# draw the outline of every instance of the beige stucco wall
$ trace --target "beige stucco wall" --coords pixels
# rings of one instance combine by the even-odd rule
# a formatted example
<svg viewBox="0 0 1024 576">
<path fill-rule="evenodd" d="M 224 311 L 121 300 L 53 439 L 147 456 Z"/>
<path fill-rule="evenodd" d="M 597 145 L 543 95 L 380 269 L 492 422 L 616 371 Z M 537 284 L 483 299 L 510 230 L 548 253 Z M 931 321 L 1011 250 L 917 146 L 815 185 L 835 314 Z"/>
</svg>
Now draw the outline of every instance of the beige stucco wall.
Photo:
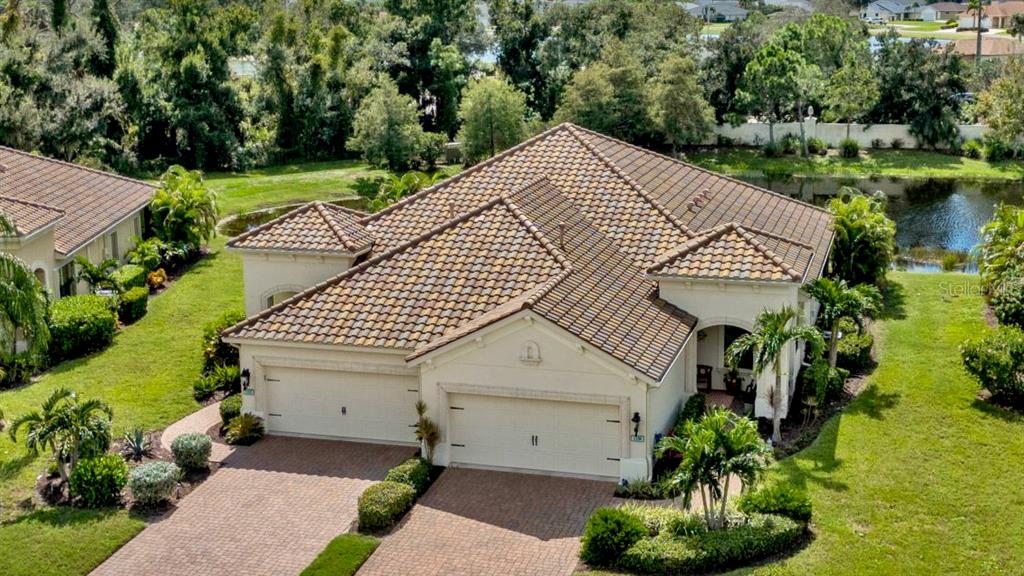
<svg viewBox="0 0 1024 576">
<path fill-rule="evenodd" d="M 353 257 L 339 256 L 266 253 L 261 253 L 242 251 L 245 309 L 247 316 L 254 315 L 266 308 L 265 303 L 268 297 L 281 292 L 299 292 L 344 272 L 350 267 L 353 261 Z"/>
<path fill-rule="evenodd" d="M 108 258 L 115 258 L 123 262 L 126 254 L 134 247 L 133 238 L 137 236 L 142 229 L 142 214 L 140 210 L 108 230 L 63 259 L 54 263 L 52 284 L 53 294 L 58 294 L 58 270 L 65 264 L 72 261 L 78 256 L 83 256 L 91 262 L 97 264 Z M 89 294 L 89 285 L 84 282 L 78 282 L 76 288 L 77 294 Z M 110 238 L 113 233 L 117 233 L 117 249 L 115 253 Z"/>
<path fill-rule="evenodd" d="M 647 410 L 648 414 L 646 432 L 652 446 L 658 434 L 666 434 L 672 429 L 682 404 L 691 395 L 696 391 L 695 372 L 690 370 L 690 365 L 695 365 L 693 361 L 696 353 L 696 338 L 692 337 L 688 340 L 682 352 L 669 369 L 659 386 L 651 388 L 648 395 L 648 403 Z"/>
</svg>

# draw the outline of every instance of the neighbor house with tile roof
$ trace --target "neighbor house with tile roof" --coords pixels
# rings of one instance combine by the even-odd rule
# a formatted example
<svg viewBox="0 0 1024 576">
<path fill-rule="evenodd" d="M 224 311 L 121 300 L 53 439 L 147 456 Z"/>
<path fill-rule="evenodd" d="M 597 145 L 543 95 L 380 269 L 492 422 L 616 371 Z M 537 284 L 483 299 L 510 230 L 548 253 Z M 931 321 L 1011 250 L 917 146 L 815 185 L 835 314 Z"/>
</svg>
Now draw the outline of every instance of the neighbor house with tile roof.
<svg viewBox="0 0 1024 576">
<path fill-rule="evenodd" d="M 75 257 L 81 256 L 96 264 L 107 258 L 122 259 L 133 246 L 133 238 L 142 235 L 143 211 L 154 195 L 154 187 L 140 181 L 0 146 L 0 211 L 15 225 L 15 236 L 0 237 L 0 251 L 12 253 L 26 263 L 54 299 L 86 291 L 88 286 L 76 280 Z"/>
<path fill-rule="evenodd" d="M 832 241 L 832 220 L 827 211 L 565 123 L 373 215 L 314 202 L 229 241 L 228 248 L 243 254 L 248 319 L 225 331 L 225 339 L 238 347 L 246 379 L 244 410 L 264 418 L 270 433 L 414 445 L 415 403 L 421 400 L 443 433 L 434 455 L 436 463 L 634 480 L 651 476 L 655 443 L 671 429 L 682 403 L 699 389 L 727 391 L 724 351 L 732 341 L 753 328 L 756 316 L 764 309 L 789 305 L 801 310 L 801 321 L 812 322 L 817 309 L 801 292 L 801 285 L 822 275 Z M 771 417 L 773 375 L 754 376 L 747 358 L 738 371 L 745 384 L 728 391 L 738 397 L 748 385 L 756 415 Z M 781 360 L 790 393 L 776 405 L 785 416 L 804 350 L 796 345 Z"/>
</svg>

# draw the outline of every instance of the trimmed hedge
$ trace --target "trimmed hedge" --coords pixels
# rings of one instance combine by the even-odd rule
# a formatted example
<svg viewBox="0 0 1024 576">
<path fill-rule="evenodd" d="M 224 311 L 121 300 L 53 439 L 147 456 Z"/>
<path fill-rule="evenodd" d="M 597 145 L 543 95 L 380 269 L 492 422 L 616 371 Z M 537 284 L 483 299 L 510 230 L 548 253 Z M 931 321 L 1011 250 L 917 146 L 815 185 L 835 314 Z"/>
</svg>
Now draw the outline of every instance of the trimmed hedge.
<svg viewBox="0 0 1024 576">
<path fill-rule="evenodd" d="M 962 344 L 960 350 L 965 370 L 978 381 L 982 388 L 986 389 L 998 400 L 1018 408 L 1024 408 L 1024 330 L 1010 326 L 1002 326 L 994 331 L 989 331 L 984 337 L 968 340 Z"/>
<path fill-rule="evenodd" d="M 219 407 L 219 411 L 222 423 L 222 426 L 226 427 L 232 420 L 241 414 L 242 398 L 240 394 L 234 394 L 223 399 Z"/>
<path fill-rule="evenodd" d="M 845 320 L 840 323 L 840 329 L 843 335 L 837 345 L 837 366 L 853 373 L 860 371 L 871 365 L 872 361 L 871 353 L 874 341 L 873 337 L 869 331 L 859 329 L 853 321 Z"/>
<path fill-rule="evenodd" d="M 416 498 L 416 490 L 409 484 L 385 480 L 369 486 L 360 496 L 358 502 L 358 514 L 359 530 L 373 532 L 385 530 L 393 526 L 412 506 Z"/>
<path fill-rule="evenodd" d="M 1003 278 L 996 287 L 991 298 L 991 304 L 994 313 L 1000 324 L 1024 328 L 1024 277 L 1014 274 Z"/>
<path fill-rule="evenodd" d="M 417 496 L 422 495 L 430 485 L 431 477 L 430 479 L 431 466 L 425 459 L 419 458 L 412 458 L 389 470 L 384 479 L 386 481 L 400 482 L 411 486 L 415 489 Z"/>
<path fill-rule="evenodd" d="M 131 470 L 129 474 L 128 485 L 134 500 L 138 505 L 147 506 L 158 504 L 169 500 L 181 474 L 179 467 L 171 463 L 159 461 L 153 461 L 141 465 Z"/>
<path fill-rule="evenodd" d="M 146 315 L 148 308 L 149 289 L 143 287 L 134 287 L 119 296 L 118 317 L 123 324 L 132 324 Z"/>
<path fill-rule="evenodd" d="M 49 354 L 54 363 L 80 357 L 104 348 L 112 342 L 116 329 L 116 318 L 110 307 L 108 298 L 95 295 L 67 296 L 50 305 L 49 329 L 51 336 L 49 350 Z"/>
<path fill-rule="evenodd" d="M 839 147 L 840 156 L 844 158 L 855 158 L 859 155 L 860 149 L 860 145 L 856 140 L 850 139 L 845 139 L 840 142 Z"/>
<path fill-rule="evenodd" d="M 752 515 L 746 523 L 715 531 L 707 531 L 688 537 L 674 537 L 664 534 L 657 537 L 640 539 L 619 557 L 615 567 L 641 573 L 675 575 L 717 572 L 749 564 L 774 555 L 790 551 L 800 543 L 805 533 L 804 525 L 784 517 L 768 515 Z"/>
<path fill-rule="evenodd" d="M 138 287 L 145 287 L 147 272 L 142 266 L 131 264 L 126 264 L 111 273 L 111 279 L 115 281 L 121 289 L 126 291 Z"/>
<path fill-rule="evenodd" d="M 176 464 L 186 470 L 200 470 L 208 468 L 209 460 L 212 449 L 212 440 L 204 433 L 188 433 L 176 437 L 172 442 L 171 448 Z"/>
<path fill-rule="evenodd" d="M 115 454 L 108 454 L 99 457 L 79 460 L 69 478 L 69 486 L 70 494 L 86 506 L 92 508 L 114 505 L 120 500 L 122 490 L 127 483 L 128 475 L 128 468 L 123 458 Z"/>
<path fill-rule="evenodd" d="M 749 492 L 742 495 L 739 500 L 737 506 L 740 511 L 749 514 L 772 514 L 786 517 L 798 522 L 806 523 L 810 521 L 812 516 L 812 505 L 808 495 L 805 491 L 789 484 L 780 482 L 769 486 L 765 486 L 753 492 Z"/>
<path fill-rule="evenodd" d="M 648 536 L 648 529 L 640 518 L 624 509 L 616 508 L 599 508 L 588 520 L 582 539 L 581 559 L 593 566 L 613 566 L 628 549 Z"/>
</svg>

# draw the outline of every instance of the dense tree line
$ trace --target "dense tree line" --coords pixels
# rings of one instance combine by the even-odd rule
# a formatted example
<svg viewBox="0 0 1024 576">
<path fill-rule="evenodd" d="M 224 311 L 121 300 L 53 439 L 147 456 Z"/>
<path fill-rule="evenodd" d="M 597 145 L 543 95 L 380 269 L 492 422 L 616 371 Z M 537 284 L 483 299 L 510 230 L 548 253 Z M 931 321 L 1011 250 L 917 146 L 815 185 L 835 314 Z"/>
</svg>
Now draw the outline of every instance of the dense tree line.
<svg viewBox="0 0 1024 576">
<path fill-rule="evenodd" d="M 991 82 L 1000 75 L 987 69 L 982 75 L 956 57 L 924 43 L 882 37 L 880 50 L 870 52 L 866 30 L 858 21 L 823 14 L 796 17 L 791 13 L 759 14 L 727 29 L 716 39 L 701 38 L 702 23 L 669 0 L 596 0 L 578 5 L 527 0 L 489 0 L 483 12 L 474 0 L 124 0 L 0 0 L 0 143 L 61 158 L 133 172 L 155 172 L 172 163 L 203 169 L 239 169 L 268 163 L 362 155 L 377 163 L 400 169 L 436 162 L 449 139 L 462 140 L 467 161 L 478 161 L 513 145 L 550 122 L 568 120 L 639 144 L 668 150 L 705 141 L 714 122 L 740 121 L 752 115 L 770 123 L 801 119 L 811 107 L 834 122 L 905 122 L 927 144 L 945 145 L 955 136 L 955 123 L 974 112 L 961 106 L 960 94 Z"/>
</svg>

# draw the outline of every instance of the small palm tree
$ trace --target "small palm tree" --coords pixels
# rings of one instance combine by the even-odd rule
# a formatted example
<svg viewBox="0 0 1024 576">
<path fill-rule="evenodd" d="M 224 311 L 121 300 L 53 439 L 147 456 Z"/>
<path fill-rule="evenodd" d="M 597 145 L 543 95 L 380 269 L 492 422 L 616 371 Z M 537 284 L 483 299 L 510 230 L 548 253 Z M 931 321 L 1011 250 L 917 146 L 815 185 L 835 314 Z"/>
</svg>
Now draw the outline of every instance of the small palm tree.
<svg viewBox="0 0 1024 576">
<path fill-rule="evenodd" d="M 157 237 L 166 242 L 183 242 L 196 247 L 215 235 L 219 211 L 217 194 L 206 186 L 201 172 L 187 170 L 180 166 L 170 166 L 161 178 L 159 186 L 150 205 L 154 230 Z"/>
<path fill-rule="evenodd" d="M 865 284 L 849 287 L 844 279 L 836 281 L 829 278 L 822 277 L 804 286 L 804 292 L 820 304 L 819 319 L 830 328 L 829 351 L 828 359 L 830 368 L 835 368 L 837 363 L 838 335 L 840 321 L 844 318 L 851 318 L 862 328 L 862 316 L 877 311 L 881 298 L 877 287 Z"/>
<path fill-rule="evenodd" d="M 731 476 L 739 477 L 746 489 L 754 486 L 768 463 L 771 451 L 759 435 L 754 421 L 722 408 L 714 408 L 698 421 L 688 421 L 685 426 L 685 435 L 664 437 L 658 444 L 658 455 L 671 451 L 681 455 L 680 464 L 669 480 L 683 495 L 683 507 L 690 507 L 694 492 L 699 493 L 707 527 L 713 530 L 725 527 L 726 507 L 729 494 L 729 481 Z"/>
<path fill-rule="evenodd" d="M 20 336 L 27 343 L 30 351 L 37 352 L 43 349 L 49 340 L 49 332 L 46 322 L 48 303 L 47 294 L 37 278 L 19 258 L 7 253 L 0 253 L 0 342 L 6 342 L 13 354 L 17 354 L 17 342 Z"/>
<path fill-rule="evenodd" d="M 783 390 L 781 360 L 789 345 L 796 341 L 805 340 L 818 355 L 824 344 L 823 339 L 818 329 L 808 325 L 790 325 L 798 316 L 797 311 L 788 305 L 777 311 L 765 310 L 757 317 L 754 332 L 746 334 L 735 340 L 726 351 L 727 364 L 734 370 L 746 353 L 753 351 L 754 371 L 759 375 L 772 368 L 775 373 L 775 384 L 772 396 L 773 420 L 772 440 L 777 443 L 781 441 L 781 412 L 784 394 Z"/>
<path fill-rule="evenodd" d="M 109 445 L 110 437 L 109 423 L 112 418 L 112 409 L 100 400 L 79 401 L 75 393 L 65 388 L 59 388 L 52 393 L 39 409 L 20 416 L 11 423 L 10 438 L 16 442 L 18 433 L 22 428 L 26 429 L 25 439 L 27 448 L 33 453 L 37 453 L 42 449 L 49 449 L 54 455 L 61 478 L 66 482 L 82 454 L 90 456 L 105 452 Z"/>
<path fill-rule="evenodd" d="M 81 281 L 85 281 L 89 285 L 91 290 L 95 291 L 98 289 L 112 289 L 120 291 L 120 287 L 111 274 L 118 268 L 120 264 L 118 260 L 114 258 L 104 260 L 98 264 L 93 264 L 89 260 L 82 256 L 77 256 L 75 260 L 78 269 L 77 278 Z"/>
<path fill-rule="evenodd" d="M 440 432 L 439 428 L 435 422 L 426 416 L 427 410 L 427 405 L 422 401 L 417 401 L 415 407 L 418 417 L 418 419 L 415 430 L 416 439 L 422 443 L 425 449 L 425 458 L 428 462 L 432 462 L 433 454 L 435 448 L 440 439 Z"/>
</svg>

